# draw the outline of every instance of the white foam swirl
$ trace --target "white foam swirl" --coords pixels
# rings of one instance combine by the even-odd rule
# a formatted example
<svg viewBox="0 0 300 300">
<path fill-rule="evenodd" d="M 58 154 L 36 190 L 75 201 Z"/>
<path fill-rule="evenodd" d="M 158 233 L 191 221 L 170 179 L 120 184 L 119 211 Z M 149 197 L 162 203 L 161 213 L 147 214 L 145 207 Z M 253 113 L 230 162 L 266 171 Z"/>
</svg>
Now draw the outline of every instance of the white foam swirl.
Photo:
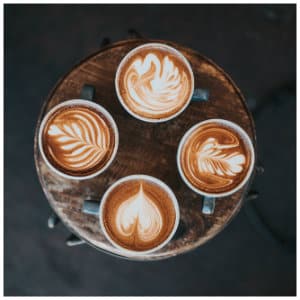
<svg viewBox="0 0 300 300">
<path fill-rule="evenodd" d="M 186 103 L 189 92 L 189 83 L 187 75 L 184 70 L 179 70 L 172 58 L 167 55 L 160 59 L 155 53 L 148 53 L 144 59 L 138 58 L 134 59 L 125 72 L 124 81 L 125 89 L 130 98 L 129 102 L 129 106 L 133 107 L 138 114 L 147 114 L 155 117 L 160 115 L 169 113 L 171 111 L 180 109 Z"/>
<path fill-rule="evenodd" d="M 142 185 L 141 184 L 139 190 L 137 194 L 131 197 L 122 203 L 119 207 L 116 214 L 116 227 L 119 233 L 125 237 L 136 237 L 140 240 L 144 242 L 148 242 L 154 240 L 159 234 L 162 228 L 163 224 L 163 218 L 159 209 L 155 203 L 144 193 Z"/>
</svg>

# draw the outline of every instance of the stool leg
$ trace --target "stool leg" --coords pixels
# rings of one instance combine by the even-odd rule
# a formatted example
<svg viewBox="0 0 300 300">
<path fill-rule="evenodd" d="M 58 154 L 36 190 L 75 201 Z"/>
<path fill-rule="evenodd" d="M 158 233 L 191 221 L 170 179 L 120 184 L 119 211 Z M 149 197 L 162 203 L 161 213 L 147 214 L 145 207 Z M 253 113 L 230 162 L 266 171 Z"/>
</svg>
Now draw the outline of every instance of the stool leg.
<svg viewBox="0 0 300 300">
<path fill-rule="evenodd" d="M 262 175 L 264 172 L 264 167 L 262 163 L 258 160 L 257 165 L 255 167 L 255 171 L 256 171 L 258 175 Z"/>
<path fill-rule="evenodd" d="M 134 39 L 141 39 L 143 38 L 142 34 L 141 34 L 136 30 L 132 28 L 131 28 L 127 30 L 129 31 L 128 32 L 129 38 Z"/>
<path fill-rule="evenodd" d="M 70 247 L 76 246 L 80 245 L 85 244 L 85 241 L 82 240 L 75 235 L 73 234 L 72 234 L 67 238 L 66 243 L 66 245 Z"/>
<path fill-rule="evenodd" d="M 247 202 L 253 200 L 257 199 L 259 195 L 259 194 L 258 192 L 254 190 L 250 190 L 245 199 Z"/>
<path fill-rule="evenodd" d="M 104 47 L 111 43 L 111 41 L 109 37 L 104 37 L 101 42 L 100 45 L 100 47 Z"/>
<path fill-rule="evenodd" d="M 48 228 L 53 229 L 60 221 L 59 217 L 54 213 L 53 213 L 49 216 L 48 221 Z"/>
</svg>

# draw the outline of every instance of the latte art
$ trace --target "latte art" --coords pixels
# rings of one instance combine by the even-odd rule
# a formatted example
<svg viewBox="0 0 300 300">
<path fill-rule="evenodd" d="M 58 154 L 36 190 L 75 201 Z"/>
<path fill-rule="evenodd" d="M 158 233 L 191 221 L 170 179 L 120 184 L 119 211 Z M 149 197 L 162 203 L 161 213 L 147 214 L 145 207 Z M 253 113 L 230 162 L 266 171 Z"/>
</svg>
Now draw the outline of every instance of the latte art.
<svg viewBox="0 0 300 300">
<path fill-rule="evenodd" d="M 137 111 L 144 115 L 149 115 L 156 117 L 167 114 L 170 110 L 176 110 L 182 106 L 185 102 L 189 91 L 189 85 L 187 76 L 184 71 L 179 71 L 172 60 L 168 56 L 164 56 L 162 60 L 154 54 L 150 52 L 144 59 L 138 58 L 130 65 L 124 75 L 124 79 L 126 91 Z"/>
<path fill-rule="evenodd" d="M 199 172 L 222 176 L 229 176 L 229 181 L 231 184 L 232 180 L 230 178 L 235 176 L 242 171 L 245 163 L 245 156 L 238 151 L 233 150 L 240 145 L 239 144 L 238 140 L 233 142 L 232 144 L 220 145 L 215 138 L 208 138 L 201 146 L 197 152 L 198 168 Z"/>
<path fill-rule="evenodd" d="M 95 171 L 95 168 L 101 168 L 107 161 L 110 157 L 114 146 L 114 137 L 111 126 L 102 114 L 84 106 L 72 106 L 60 110 L 52 115 L 44 129 L 44 150 L 49 159 L 59 168 L 63 169 L 66 173 L 74 175 L 83 174 L 87 174 Z"/>
<path fill-rule="evenodd" d="M 105 229 L 112 240 L 123 248 L 136 251 L 145 251 L 154 248 L 168 238 L 175 224 L 176 212 L 172 201 L 169 194 L 159 185 L 143 179 L 133 179 L 119 184 L 110 191 L 105 201 L 104 207 L 102 211 L 103 222 Z"/>
<path fill-rule="evenodd" d="M 145 46 L 145 48 L 138 50 L 123 62 L 120 73 L 117 79 L 117 83 L 124 105 L 132 112 L 140 117 L 156 120 L 167 118 L 181 111 L 186 105 L 190 99 L 193 83 L 193 79 L 189 68 L 181 56 L 175 54 L 166 47 L 161 47 Z"/>
<path fill-rule="evenodd" d="M 117 211 L 116 218 L 116 223 L 117 229 L 121 235 L 126 236 L 137 236 L 137 238 L 144 242 L 153 241 L 159 234 L 163 225 L 163 221 L 162 216 L 156 204 L 151 199 L 151 198 L 144 193 L 142 184 L 137 194 L 124 201 L 120 206 Z"/>
<path fill-rule="evenodd" d="M 193 131 L 187 139 L 182 149 L 180 161 L 183 172 L 188 181 L 196 188 L 211 193 L 221 193 L 232 189 L 240 183 L 243 179 L 248 170 L 250 163 L 250 155 L 246 147 L 242 138 L 236 133 L 229 128 L 218 124 L 211 123 L 199 127 Z"/>
</svg>

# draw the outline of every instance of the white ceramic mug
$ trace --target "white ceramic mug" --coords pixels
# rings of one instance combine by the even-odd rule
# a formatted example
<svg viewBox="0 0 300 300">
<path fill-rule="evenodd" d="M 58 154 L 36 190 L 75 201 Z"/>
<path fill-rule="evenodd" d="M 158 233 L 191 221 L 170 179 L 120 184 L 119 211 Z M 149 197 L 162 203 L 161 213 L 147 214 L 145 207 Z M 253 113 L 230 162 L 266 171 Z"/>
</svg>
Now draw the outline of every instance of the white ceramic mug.
<svg viewBox="0 0 300 300">
<path fill-rule="evenodd" d="M 115 87 L 116 91 L 119 101 L 123 107 L 129 114 L 138 119 L 142 121 L 153 123 L 158 123 L 167 121 L 172 119 L 176 117 L 180 114 L 187 108 L 191 101 L 207 101 L 209 96 L 209 91 L 205 89 L 200 88 L 194 89 L 194 76 L 192 68 L 189 62 L 186 58 L 181 52 L 174 48 L 168 45 L 160 43 L 147 43 L 133 49 L 127 53 L 118 66 L 115 78 Z M 189 73 L 191 81 L 190 83 L 191 87 L 189 97 L 184 106 L 180 110 L 173 114 L 167 117 L 158 119 L 154 119 L 141 116 L 134 112 L 126 105 L 120 92 L 119 83 L 120 74 L 122 69 L 130 57 L 134 55 L 145 48 L 164 49 L 171 53 L 179 59 L 185 66 Z"/>
<path fill-rule="evenodd" d="M 85 200 L 83 206 L 82 211 L 87 214 L 96 215 L 99 219 L 99 223 L 100 227 L 104 234 L 106 238 L 113 246 L 121 251 L 121 255 L 129 256 L 138 255 L 143 255 L 151 253 L 156 251 L 160 249 L 166 245 L 170 241 L 174 235 L 178 227 L 180 218 L 180 214 L 178 202 L 175 195 L 169 186 L 160 180 L 154 177 L 146 175 L 141 174 L 137 174 L 124 177 L 118 180 L 111 185 L 106 191 L 102 197 L 100 203 L 99 201 Z M 174 225 L 172 230 L 166 239 L 162 243 L 155 247 L 151 249 L 144 251 L 136 251 L 127 249 L 123 247 L 118 244 L 111 238 L 106 229 L 103 222 L 103 209 L 106 202 L 108 196 L 113 189 L 120 184 L 131 180 L 143 180 L 151 182 L 158 185 L 160 187 L 165 191 L 166 191 L 172 201 L 175 212 L 175 220 Z"/>
<path fill-rule="evenodd" d="M 94 88 L 89 85 L 85 85 L 82 90 L 81 95 L 82 98 L 89 98 L 89 100 L 79 99 L 73 99 L 65 101 L 57 105 L 50 110 L 44 117 L 39 127 L 38 142 L 40 152 L 45 162 L 50 169 L 59 175 L 65 178 L 69 179 L 80 180 L 89 179 L 94 177 L 100 174 L 106 170 L 110 165 L 113 161 L 116 155 L 119 143 L 119 135 L 117 126 L 113 118 L 110 114 L 105 108 L 98 104 L 92 101 L 93 100 Z M 75 176 L 67 174 L 56 168 L 48 159 L 44 151 L 43 146 L 43 132 L 44 128 L 47 123 L 48 119 L 58 110 L 64 107 L 69 107 L 75 105 L 86 106 L 87 108 L 91 108 L 102 113 L 106 117 L 112 128 L 114 133 L 115 141 L 114 148 L 110 158 L 102 168 L 98 170 L 91 174 L 84 176 Z"/>
<path fill-rule="evenodd" d="M 184 135 L 181 140 L 178 147 L 177 154 L 177 166 L 181 177 L 187 186 L 195 192 L 203 196 L 203 205 L 202 212 L 205 214 L 211 214 L 214 212 L 215 204 L 215 200 L 233 194 L 245 185 L 249 179 L 252 173 L 254 166 L 255 161 L 255 157 L 254 148 L 251 140 L 247 133 L 238 125 L 230 121 L 222 119 L 208 119 L 208 120 L 198 123 L 190 128 Z M 196 129 L 204 125 L 210 123 L 214 123 L 222 125 L 229 127 L 232 131 L 237 133 L 243 140 L 250 154 L 250 163 L 246 174 L 242 181 L 236 186 L 232 189 L 228 191 L 221 193 L 209 193 L 193 186 L 190 182 L 186 177 L 182 169 L 180 161 L 180 156 L 184 145 L 186 141 L 192 132 Z"/>
</svg>

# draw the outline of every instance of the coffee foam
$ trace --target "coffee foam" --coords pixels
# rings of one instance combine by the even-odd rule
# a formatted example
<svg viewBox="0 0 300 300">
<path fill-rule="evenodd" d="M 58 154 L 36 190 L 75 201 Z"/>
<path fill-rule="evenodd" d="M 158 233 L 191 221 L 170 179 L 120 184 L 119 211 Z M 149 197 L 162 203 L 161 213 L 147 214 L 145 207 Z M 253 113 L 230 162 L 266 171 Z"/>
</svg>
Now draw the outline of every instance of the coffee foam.
<svg viewBox="0 0 300 300">
<path fill-rule="evenodd" d="M 143 118 L 156 119 L 160 119 L 167 118 L 177 113 L 186 105 L 190 98 L 193 87 L 193 80 L 191 72 L 183 59 L 168 49 L 169 48 L 149 46 L 136 51 L 124 62 L 120 72 L 118 84 L 120 93 L 124 103 L 128 108 L 132 112 Z"/>
<path fill-rule="evenodd" d="M 64 173 L 71 175 L 89 175 L 102 168 L 111 157 L 115 142 L 113 131 L 106 117 L 101 113 L 89 107 L 81 105 L 74 105 L 72 106 L 64 107 L 53 113 L 48 120 L 43 131 L 43 149 L 49 161 L 57 168 Z"/>
<path fill-rule="evenodd" d="M 222 124 L 216 123 L 209 123 L 197 127 L 187 138 L 182 148 L 180 156 L 180 162 L 182 170 L 186 178 L 195 188 L 205 192 L 214 194 L 227 192 L 233 189 L 241 183 L 247 174 L 251 161 L 251 154 L 246 145 L 242 137 L 232 129 Z"/>
<path fill-rule="evenodd" d="M 105 228 L 112 240 L 122 247 L 134 251 L 146 251 L 157 246 L 167 239 L 173 229 L 175 222 L 176 213 L 171 199 L 167 192 L 158 185 L 145 180 L 137 180 L 135 179 L 118 184 L 109 194 L 104 205 L 103 216 L 103 221 Z"/>
</svg>

